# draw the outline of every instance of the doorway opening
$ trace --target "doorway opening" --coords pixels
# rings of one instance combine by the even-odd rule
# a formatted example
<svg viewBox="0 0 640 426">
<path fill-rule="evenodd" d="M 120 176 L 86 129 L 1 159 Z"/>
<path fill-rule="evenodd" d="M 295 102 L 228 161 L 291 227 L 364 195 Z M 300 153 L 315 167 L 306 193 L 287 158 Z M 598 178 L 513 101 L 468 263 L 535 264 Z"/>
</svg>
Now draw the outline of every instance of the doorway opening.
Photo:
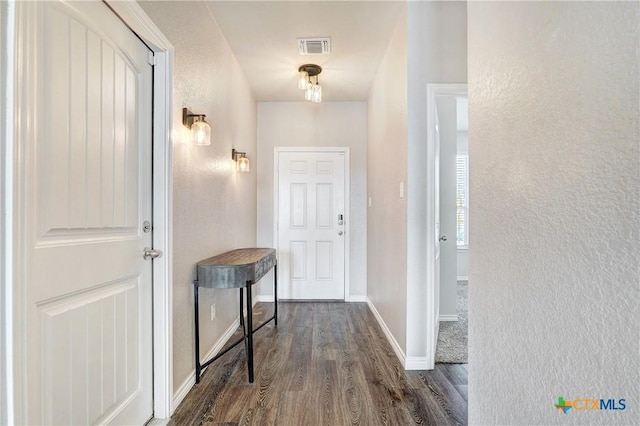
<svg viewBox="0 0 640 426">
<path fill-rule="evenodd" d="M 457 148 L 453 149 L 455 142 L 450 142 L 444 147 L 453 152 L 453 164 L 448 168 L 441 168 L 441 138 L 455 141 L 457 137 L 457 120 L 444 120 L 440 123 L 446 104 L 455 118 L 457 106 L 456 98 L 465 98 L 467 94 L 467 84 L 427 84 L 427 127 L 428 131 L 427 148 L 427 183 L 426 192 L 427 207 L 426 214 L 427 222 L 425 239 L 427 251 L 426 266 L 426 362 L 428 370 L 434 368 L 440 322 L 441 296 L 441 258 L 443 250 L 456 253 L 457 247 L 457 232 L 455 228 L 455 216 L 456 204 L 447 204 L 454 209 L 451 215 L 447 214 L 445 220 L 454 225 L 453 231 L 450 227 L 448 235 L 441 228 L 441 170 L 452 172 L 455 168 L 455 163 Z M 457 265 L 457 254 L 450 256 L 453 260 L 445 265 L 444 276 L 451 275 L 457 279 L 455 268 L 451 269 L 451 264 Z M 449 194 L 455 200 L 454 194 Z M 455 176 L 452 182 L 455 184 Z"/>
<path fill-rule="evenodd" d="M 467 363 L 468 322 L 468 257 L 469 237 L 468 216 L 469 212 L 468 167 L 468 104 L 466 95 L 441 95 L 436 98 L 436 112 L 438 116 L 440 143 L 440 208 L 441 230 L 440 289 L 439 327 L 435 363 Z"/>
</svg>

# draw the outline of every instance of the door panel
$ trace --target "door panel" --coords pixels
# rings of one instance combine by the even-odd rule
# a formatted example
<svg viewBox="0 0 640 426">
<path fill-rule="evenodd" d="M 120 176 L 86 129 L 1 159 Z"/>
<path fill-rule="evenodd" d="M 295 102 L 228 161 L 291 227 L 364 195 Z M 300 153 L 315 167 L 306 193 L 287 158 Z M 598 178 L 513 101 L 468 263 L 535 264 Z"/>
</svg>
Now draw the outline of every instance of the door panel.
<svg viewBox="0 0 640 426">
<path fill-rule="evenodd" d="M 307 183 L 292 183 L 290 193 L 290 207 L 291 211 L 290 218 L 290 228 L 294 229 L 307 230 Z"/>
<path fill-rule="evenodd" d="M 143 247 L 152 245 L 151 233 L 142 232 L 142 221 L 151 220 L 151 99 L 152 69 L 148 62 L 149 51 L 102 2 L 41 2 L 37 53 L 39 68 L 31 71 L 38 87 L 35 107 L 38 118 L 31 138 L 27 174 L 32 177 L 28 184 L 27 321 L 29 424 L 142 424 L 152 416 L 152 323 L 151 262 L 142 259 Z"/>
<path fill-rule="evenodd" d="M 111 412 L 140 390 L 137 382 L 140 366 L 136 359 L 140 349 L 138 319 L 139 304 L 141 299 L 139 277 L 116 282 L 85 294 L 70 296 L 40 305 L 40 320 L 42 328 L 43 394 L 44 417 L 46 423 L 58 424 L 69 419 L 69 424 L 99 424 L 104 412 Z"/>
<path fill-rule="evenodd" d="M 316 227 L 319 229 L 323 228 L 326 229 L 330 229 L 335 219 L 333 204 L 333 184 L 329 183 L 318 183 L 316 186 L 316 197 L 317 201 L 316 206 Z"/>
<path fill-rule="evenodd" d="M 280 152 L 278 159 L 278 194 L 279 198 L 278 239 L 278 247 L 280 271 L 279 287 L 279 297 L 285 299 L 344 299 L 345 272 L 345 259 L 344 224 L 338 224 L 338 216 L 345 213 L 345 162 L 343 153 L 335 152 Z"/>
<path fill-rule="evenodd" d="M 328 280 L 329 281 L 333 279 L 333 261 L 332 263 L 333 255 L 333 241 L 316 241 L 316 281 Z"/>
<path fill-rule="evenodd" d="M 118 228 L 122 231 L 135 232 L 138 206 L 136 202 L 138 182 L 137 167 L 139 150 L 136 125 L 137 103 L 137 79 L 142 67 L 150 67 L 145 63 L 135 64 L 122 52 L 85 25 L 61 8 L 51 7 L 45 11 L 43 60 L 48 72 L 43 78 L 42 117 L 42 129 L 47 129 L 43 137 L 47 140 L 38 147 L 38 171 L 41 235 L 62 234 L 66 236 L 99 232 L 109 228 Z"/>
<path fill-rule="evenodd" d="M 307 241 L 290 241 L 290 279 L 295 280 L 306 280 L 307 278 L 306 268 L 307 264 Z"/>
</svg>

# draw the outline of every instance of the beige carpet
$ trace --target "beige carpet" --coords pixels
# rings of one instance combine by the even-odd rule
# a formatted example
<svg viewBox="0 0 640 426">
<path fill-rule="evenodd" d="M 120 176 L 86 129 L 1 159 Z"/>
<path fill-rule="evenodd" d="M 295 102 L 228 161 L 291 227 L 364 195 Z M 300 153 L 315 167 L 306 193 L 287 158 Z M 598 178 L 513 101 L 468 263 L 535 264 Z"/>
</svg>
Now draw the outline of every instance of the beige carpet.
<svg viewBox="0 0 640 426">
<path fill-rule="evenodd" d="M 457 305 L 458 321 L 452 322 L 440 322 L 438 339 L 436 351 L 435 362 L 438 363 L 463 364 L 468 362 L 467 355 L 468 329 L 468 281 L 458 281 L 457 292 Z"/>
</svg>

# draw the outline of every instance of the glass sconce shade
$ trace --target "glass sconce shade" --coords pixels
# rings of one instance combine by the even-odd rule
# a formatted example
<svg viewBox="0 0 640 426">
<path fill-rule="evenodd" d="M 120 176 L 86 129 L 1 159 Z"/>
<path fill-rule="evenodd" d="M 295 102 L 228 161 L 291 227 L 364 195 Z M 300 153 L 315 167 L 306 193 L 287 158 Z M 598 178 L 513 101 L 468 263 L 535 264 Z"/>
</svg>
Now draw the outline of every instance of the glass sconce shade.
<svg viewBox="0 0 640 426">
<path fill-rule="evenodd" d="M 300 90 L 306 90 L 309 78 L 308 72 L 304 71 L 300 71 L 299 76 L 299 86 L 298 86 Z"/>
<path fill-rule="evenodd" d="M 310 82 L 305 90 L 305 100 L 310 101 L 312 100 L 313 90 L 313 85 L 311 85 Z"/>
<path fill-rule="evenodd" d="M 194 122 L 191 128 L 191 141 L 197 145 L 211 145 L 211 128 L 207 122 L 202 119 L 197 119 L 199 120 Z"/>
<path fill-rule="evenodd" d="M 248 158 L 243 155 L 237 160 L 237 171 L 242 172 L 250 172 L 250 163 Z"/>
<path fill-rule="evenodd" d="M 311 101 L 317 103 L 322 101 L 322 88 L 317 82 L 313 87 L 312 92 Z"/>
<path fill-rule="evenodd" d="M 196 145 L 211 145 L 211 127 L 205 120 L 206 114 L 194 114 L 187 108 L 182 108 L 182 124 L 190 130 L 189 140 Z"/>
<path fill-rule="evenodd" d="M 231 155 L 232 159 L 236 164 L 236 170 L 239 172 L 245 172 L 245 173 L 250 171 L 250 164 L 249 160 L 246 156 L 246 152 L 239 152 L 234 148 Z"/>
</svg>

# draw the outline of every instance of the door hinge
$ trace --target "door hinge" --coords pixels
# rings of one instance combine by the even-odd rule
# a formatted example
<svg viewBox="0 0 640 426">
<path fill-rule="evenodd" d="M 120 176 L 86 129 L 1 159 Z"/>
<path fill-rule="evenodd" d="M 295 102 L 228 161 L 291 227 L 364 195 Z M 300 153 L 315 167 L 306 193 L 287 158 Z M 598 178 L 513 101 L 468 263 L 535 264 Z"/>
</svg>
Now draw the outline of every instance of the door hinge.
<svg viewBox="0 0 640 426">
<path fill-rule="evenodd" d="M 156 58 L 154 52 L 149 51 L 148 56 L 148 61 L 149 65 L 154 66 L 156 65 Z"/>
</svg>

